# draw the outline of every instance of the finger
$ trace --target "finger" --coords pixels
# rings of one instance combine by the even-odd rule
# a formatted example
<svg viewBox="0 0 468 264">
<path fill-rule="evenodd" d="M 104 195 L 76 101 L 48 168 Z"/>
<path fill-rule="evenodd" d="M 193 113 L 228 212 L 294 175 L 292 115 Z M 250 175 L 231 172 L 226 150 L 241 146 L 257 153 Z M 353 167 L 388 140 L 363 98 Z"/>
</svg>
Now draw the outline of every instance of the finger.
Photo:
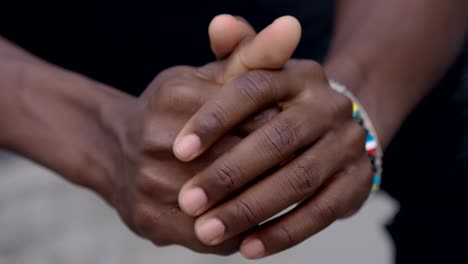
<svg viewBox="0 0 468 264">
<path fill-rule="evenodd" d="M 221 89 L 222 85 L 198 78 L 191 78 L 189 79 L 176 79 L 172 80 L 162 88 L 158 94 L 158 98 L 148 100 L 148 97 L 141 97 L 147 99 L 147 104 L 153 104 L 152 108 L 156 111 L 166 111 L 172 113 L 167 117 L 168 124 L 173 124 L 178 119 L 177 126 L 172 126 L 173 130 L 169 129 L 160 129 L 161 120 L 160 116 L 155 116 L 152 121 L 147 121 L 145 126 L 151 132 L 146 134 L 145 140 L 148 144 L 143 144 L 142 148 L 153 148 L 152 141 L 159 142 L 163 139 L 167 139 L 170 133 L 172 141 L 163 141 L 170 144 L 169 148 L 164 150 L 171 150 L 172 154 L 173 143 L 177 135 L 181 130 L 193 114 L 204 104 L 213 98 Z M 234 134 L 243 137 L 253 132 L 268 122 L 280 112 L 279 107 L 272 107 L 248 119 L 242 124 L 234 130 Z M 185 117 L 182 120 L 181 116 Z"/>
<path fill-rule="evenodd" d="M 178 135 L 174 144 L 174 153 L 179 160 L 186 161 L 190 161 L 196 158 L 207 149 L 219 138 L 226 133 L 251 116 L 270 105 L 288 97 L 296 92 L 288 87 L 298 88 L 294 83 L 298 80 L 277 72 L 252 71 L 230 82 L 223 87 L 214 98 L 202 106 L 190 119 Z"/>
<path fill-rule="evenodd" d="M 242 137 L 245 137 L 251 133 L 259 129 L 275 118 L 280 113 L 281 109 L 278 107 L 272 107 L 270 108 L 265 110 L 260 112 L 260 113 L 249 119 L 239 127 L 235 129 L 236 134 Z"/>
<path fill-rule="evenodd" d="M 259 34 L 259 38 L 255 38 L 256 32 L 246 20 L 241 17 L 234 17 L 230 15 L 219 15 L 213 19 L 209 27 L 209 31 L 211 48 L 219 60 L 234 52 L 224 72 L 215 76 L 223 76 L 222 82 L 251 69 L 244 67 L 249 65 L 268 68 L 272 69 L 276 67 L 281 68 L 288 61 L 299 41 L 301 29 L 299 23 L 295 18 L 289 17 L 283 17 L 273 23 L 277 23 L 269 27 Z M 242 134 L 248 134 L 257 129 L 263 125 L 280 111 L 276 108 L 272 108 L 261 113 L 257 116 L 249 120 L 237 130 Z M 283 56 L 271 56 L 263 52 L 271 52 L 267 49 L 263 49 L 263 45 L 269 47 L 271 42 L 278 42 L 282 48 L 273 52 Z M 281 37 L 282 32 L 289 32 L 289 38 Z M 235 66 L 238 62 L 244 63 L 245 61 L 246 65 Z M 250 57 L 249 53 L 255 53 L 256 57 Z M 258 62 L 254 61 L 258 58 L 263 60 Z M 242 43 L 242 47 L 238 47 Z M 238 48 L 234 51 L 237 46 Z"/>
<path fill-rule="evenodd" d="M 338 132 L 329 133 L 311 148 L 272 175 L 267 177 L 227 202 L 209 211 L 199 218 L 196 223 L 196 232 L 201 241 L 210 245 L 216 244 L 242 233 L 279 213 L 290 206 L 307 198 L 316 192 L 323 183 L 361 156 L 365 154 L 364 147 L 365 141 L 363 129 L 352 120 Z M 222 227 L 212 228 L 209 223 L 221 223 Z M 224 229 L 222 233 L 213 232 Z"/>
<path fill-rule="evenodd" d="M 285 16 L 279 18 L 253 38 L 253 37 L 244 38 L 233 54 L 228 59 L 224 75 L 222 75 L 222 80 L 218 80 L 223 83 L 241 74 L 251 70 L 262 69 L 281 69 L 290 59 L 298 45 L 300 40 L 302 31 L 299 21 L 293 17 L 289 16 Z"/>
<path fill-rule="evenodd" d="M 154 210 L 154 207 L 148 206 L 145 208 L 138 209 L 143 213 L 139 216 L 138 220 L 140 224 L 146 227 L 138 232 L 140 235 L 149 239 L 158 246 L 166 246 L 174 244 L 180 245 L 200 253 L 208 253 L 222 255 L 228 255 L 238 251 L 242 237 L 236 237 L 221 244 L 215 247 L 205 245 L 198 240 L 193 229 L 194 223 L 194 219 L 186 215 L 176 207 L 164 207 L 157 211 Z"/>
<path fill-rule="evenodd" d="M 239 248 L 243 238 L 243 236 L 234 237 L 229 240 L 227 240 L 220 244 L 215 246 L 209 246 L 203 243 L 199 240 L 194 232 L 194 219 L 189 217 L 182 212 L 178 210 L 178 214 L 180 214 L 180 219 L 183 219 L 185 223 L 179 226 L 175 232 L 168 235 L 173 236 L 175 234 L 179 234 L 178 237 L 184 238 L 176 243 L 201 253 L 208 253 L 220 255 L 228 255 L 233 253 L 238 252 Z M 174 218 L 168 219 L 167 218 L 168 223 L 174 223 Z"/>
<path fill-rule="evenodd" d="M 242 140 L 238 137 L 226 135 L 210 149 L 210 151 L 200 157 L 196 162 L 188 164 L 180 165 L 180 161 L 178 161 L 172 156 L 168 155 L 166 151 L 155 148 L 146 150 L 150 157 L 142 161 L 140 172 L 141 176 L 137 178 L 137 183 L 140 191 L 147 196 L 163 202 L 169 203 L 177 201 L 179 192 L 182 187 L 190 178 L 208 166 L 221 155 L 231 149 Z M 192 173 L 186 173 L 189 168 Z M 158 145 L 164 147 L 165 143 Z"/>
<path fill-rule="evenodd" d="M 299 22 L 295 19 L 291 17 L 282 17 L 264 30 L 256 37 L 242 46 L 231 56 L 223 76 L 223 80 L 217 80 L 222 83 L 231 78 L 249 70 L 262 68 L 273 69 L 283 67 L 293 53 L 299 42 L 301 31 Z M 244 99 L 251 100 L 250 103 L 256 104 L 261 101 L 273 103 L 272 99 L 264 98 L 257 98 L 274 94 L 263 94 L 272 88 L 268 79 L 265 79 L 265 75 L 259 75 L 258 72 L 249 74 L 250 78 L 256 78 L 254 79 L 244 78 L 245 83 L 241 82 L 237 95 Z M 181 161 L 188 161 L 197 157 L 203 150 L 199 149 L 199 137 L 187 133 L 190 129 L 190 123 L 182 130 L 174 145 L 174 153 Z M 220 120 L 216 120 L 219 116 L 219 112 L 218 115 L 207 117 L 216 122 L 212 124 L 219 123 Z M 205 147 L 209 147 L 214 142 L 215 138 L 212 138 Z M 233 126 L 242 120 L 225 119 L 229 121 L 235 121 L 232 125 Z M 214 107 L 219 109 L 216 102 L 212 102 L 210 107 Z M 236 101 L 232 100 L 227 102 L 238 105 L 240 101 Z M 272 42 L 277 44 L 274 49 L 270 47 Z M 283 91 L 285 89 L 275 89 L 273 92 Z M 223 133 L 227 131 L 217 131 L 215 126 L 215 132 Z M 267 91 L 259 90 L 266 87 Z M 245 119 L 247 116 L 241 116 Z"/>
<path fill-rule="evenodd" d="M 248 38 L 253 38 L 256 34 L 255 30 L 244 19 L 225 14 L 214 17 L 209 26 L 209 32 L 210 42 L 211 48 L 217 58 L 218 59 L 222 59 L 231 54 L 240 43 L 244 40 Z"/>
<path fill-rule="evenodd" d="M 289 16 L 280 17 L 256 36 L 256 32 L 244 19 L 235 17 L 228 15 L 221 15 L 214 18 L 209 28 L 211 47 L 217 58 L 223 58 L 230 55 L 228 60 L 224 74 L 218 76 L 217 80 L 222 83 L 250 70 L 257 69 L 281 69 L 291 57 L 296 48 L 299 43 L 301 35 L 301 27 L 299 21 L 293 17 Z"/>
<path fill-rule="evenodd" d="M 295 245 L 316 234 L 331 224 L 336 220 L 349 214 L 350 210 L 356 212 L 367 198 L 372 184 L 372 171 L 370 163 L 367 156 L 362 156 L 358 163 L 335 177 L 333 181 L 318 194 L 306 200 L 290 212 L 259 227 L 246 237 L 241 246 L 241 253 L 247 258 L 251 259 L 264 257 L 282 251 Z"/>
<path fill-rule="evenodd" d="M 189 217 L 179 210 L 177 210 L 175 215 L 166 215 L 162 221 L 166 222 L 168 226 L 174 227 L 173 231 L 166 228 L 165 232 L 169 238 L 175 238 L 175 244 L 181 245 L 185 247 L 200 253 L 208 253 L 222 255 L 228 255 L 237 252 L 243 237 L 235 237 L 220 244 L 216 246 L 208 246 L 200 242 L 196 236 L 193 229 L 194 225 L 194 218 Z M 174 225 L 175 221 L 179 224 Z M 156 231 L 160 233 L 160 230 Z"/>
<path fill-rule="evenodd" d="M 329 129 L 328 124 L 321 122 L 311 123 L 308 117 L 299 113 L 307 111 L 301 108 L 283 112 L 279 116 L 262 128 L 250 135 L 231 150 L 185 184 L 179 195 L 179 203 L 181 207 L 187 214 L 196 216 L 201 214 L 214 205 L 252 181 L 274 166 L 283 162 L 298 150 L 310 145 L 318 139 Z M 320 113 L 315 105 L 311 105 L 308 111 Z"/>
<path fill-rule="evenodd" d="M 138 134 L 141 135 L 138 141 L 131 144 L 139 144 L 137 147 L 141 149 L 145 152 L 144 158 L 140 164 L 140 171 L 141 177 L 136 178 L 139 190 L 149 197 L 157 199 L 164 197 L 164 202 L 172 202 L 177 201 L 179 192 L 182 186 L 191 178 L 209 165 L 220 156 L 231 149 L 242 139 L 232 135 L 226 135 L 215 144 L 210 150 L 203 155 L 195 162 L 181 165 L 179 160 L 175 159 L 171 151 L 173 142 L 177 134 L 188 118 L 184 118 L 179 114 L 172 113 L 169 115 L 155 115 L 146 120 L 142 129 Z M 165 129 L 161 129 L 161 124 L 165 124 Z M 187 169 L 191 169 L 193 173 L 187 173 Z M 169 171 L 173 173 L 168 174 Z"/>
<path fill-rule="evenodd" d="M 242 140 L 240 137 L 232 135 L 227 135 L 213 145 L 209 152 L 204 153 L 203 155 L 198 158 L 196 162 L 189 163 L 196 170 L 192 175 L 192 177 L 210 165 L 217 159 L 225 153 L 233 149 Z M 181 185 L 178 191 L 183 187 Z M 185 184 L 189 179 L 186 179 Z"/>
<path fill-rule="evenodd" d="M 213 98 L 216 93 L 221 89 L 221 85 L 203 78 L 199 76 L 195 70 L 183 73 L 178 73 L 178 71 L 169 71 L 161 73 L 153 82 L 150 86 L 152 88 L 157 89 L 157 92 L 151 92 L 140 97 L 140 100 L 146 100 L 140 103 L 141 106 L 157 112 L 164 111 L 173 114 L 184 114 L 187 116 L 187 120 L 204 104 Z M 151 114 L 155 116 L 160 116 L 153 113 Z"/>
<path fill-rule="evenodd" d="M 169 117 L 170 124 L 173 124 L 175 120 L 181 120 L 179 115 L 181 114 L 187 117 L 180 125 L 177 129 L 173 130 L 166 129 L 162 130 L 160 128 L 161 121 L 155 118 L 154 122 L 150 122 L 148 127 L 152 128 L 148 138 L 151 143 L 152 140 L 161 141 L 155 134 L 160 134 L 158 131 L 162 131 L 164 138 L 167 138 L 167 131 L 180 131 L 184 126 L 187 121 L 201 106 L 214 97 L 221 89 L 221 84 L 209 80 L 211 76 L 207 76 L 209 72 L 210 74 L 218 68 L 210 64 L 197 69 L 191 67 L 179 66 L 177 70 L 173 69 L 160 73 L 150 86 L 153 87 L 158 87 L 159 91 L 152 94 L 157 94 L 156 98 L 147 95 L 139 98 L 147 100 L 147 102 L 142 104 L 146 107 L 149 103 L 152 109 L 159 111 L 164 110 L 168 111 L 173 115 L 177 115 Z M 242 135 L 246 135 L 254 131 L 270 120 L 274 116 L 279 112 L 278 108 L 271 108 L 249 119 L 241 126 L 237 130 L 238 134 Z M 147 146 L 151 147 L 152 143 Z M 183 74 L 179 73 L 183 70 Z"/>
<path fill-rule="evenodd" d="M 324 76 L 321 66 L 316 63 L 301 61 L 288 62 L 283 71 L 263 71 L 259 70 L 251 71 L 225 84 L 219 93 L 211 100 L 202 106 L 191 118 L 177 136 L 173 150 L 177 158 L 182 161 L 192 161 L 207 149 L 218 139 L 223 135 L 239 125 L 243 121 L 264 109 L 285 100 L 290 99 L 311 86 L 318 91 L 313 94 L 309 92 L 304 98 L 315 100 L 324 95 L 335 98 L 335 94 L 330 91 L 328 82 Z"/>
</svg>

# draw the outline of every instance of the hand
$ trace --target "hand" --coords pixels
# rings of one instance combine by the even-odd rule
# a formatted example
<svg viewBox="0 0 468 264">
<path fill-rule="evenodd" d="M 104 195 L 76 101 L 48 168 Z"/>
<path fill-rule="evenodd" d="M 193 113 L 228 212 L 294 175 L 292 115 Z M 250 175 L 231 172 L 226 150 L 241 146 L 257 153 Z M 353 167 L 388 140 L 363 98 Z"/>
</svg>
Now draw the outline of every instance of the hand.
<svg viewBox="0 0 468 264">
<path fill-rule="evenodd" d="M 215 19 L 210 29 L 213 50 L 218 57 L 229 49 L 239 48 L 224 60 L 212 63 L 200 68 L 188 67 L 174 67 L 159 74 L 137 101 L 131 101 L 123 107 L 114 126 L 119 145 L 111 167 L 116 167 L 109 180 L 111 193 L 109 200 L 115 207 L 124 221 L 134 232 L 151 240 L 157 245 L 179 244 L 199 252 L 226 254 L 239 250 L 241 236 L 234 237 L 215 247 L 207 246 L 199 241 L 194 232 L 194 218 L 185 214 L 179 209 L 177 199 L 178 193 L 183 184 L 214 161 L 217 157 L 226 152 L 240 141 L 241 137 L 231 134 L 224 136 L 208 151 L 196 160 L 188 163 L 179 161 L 172 153 L 172 145 L 177 134 L 197 109 L 221 90 L 219 82 L 242 71 L 244 64 L 237 66 L 238 60 L 270 38 L 270 30 L 274 31 L 278 24 L 274 25 L 256 37 L 254 32 L 249 26 L 230 17 L 222 16 Z M 272 109 L 244 124 L 239 130 L 245 132 L 253 131 L 270 119 L 276 109 Z M 283 55 L 273 57 L 265 62 L 275 63 L 279 59 L 286 60 L 295 48 L 298 38 L 295 45 L 284 45 Z M 216 27 L 232 27 L 230 39 L 219 38 Z M 255 57 L 250 57 L 244 62 L 251 63 Z M 264 53 L 260 51 L 254 54 L 264 57 Z"/>
<path fill-rule="evenodd" d="M 212 146 L 221 137 L 248 117 L 272 105 L 276 105 L 282 110 L 273 120 L 245 138 L 232 149 L 186 183 L 180 192 L 179 205 L 189 215 L 198 216 L 195 227 L 198 238 L 208 245 L 216 245 L 239 234 L 247 233 L 240 250 L 246 257 L 255 258 L 267 256 L 293 246 L 323 229 L 339 218 L 348 216 L 356 212 L 368 196 L 372 181 L 372 169 L 365 150 L 365 132 L 353 119 L 351 102 L 345 97 L 331 90 L 322 68 L 317 62 L 303 60 L 292 60 L 280 71 L 253 70 L 226 83 L 217 95 L 201 107 L 184 127 L 175 141 L 174 150 L 179 159 L 187 161 L 193 160 Z M 260 224 L 296 203 L 300 204 L 288 213 L 264 224 Z M 276 166 L 282 166 L 278 171 L 270 172 Z"/>
<path fill-rule="evenodd" d="M 155 244 L 159 246 L 178 244 L 199 252 L 207 253 L 228 254 L 237 250 L 239 243 L 239 238 L 233 239 L 217 247 L 208 247 L 199 242 L 194 233 L 193 229 L 194 219 L 181 211 L 178 207 L 177 196 L 181 186 L 195 174 L 212 162 L 217 157 L 228 150 L 241 139 L 237 136 L 227 135 L 212 149 L 195 162 L 183 163 L 177 160 L 171 153 L 172 143 L 177 133 L 193 112 L 216 91 L 220 89 L 219 85 L 213 82 L 209 82 L 197 77 L 198 69 L 190 67 L 175 67 L 162 72 L 148 87 L 143 95 L 135 101 L 128 104 L 121 112 L 121 117 L 115 125 L 119 147 L 113 160 L 113 172 L 109 181 L 111 188 L 111 203 L 117 210 L 125 223 L 137 234 L 150 240 Z"/>
</svg>

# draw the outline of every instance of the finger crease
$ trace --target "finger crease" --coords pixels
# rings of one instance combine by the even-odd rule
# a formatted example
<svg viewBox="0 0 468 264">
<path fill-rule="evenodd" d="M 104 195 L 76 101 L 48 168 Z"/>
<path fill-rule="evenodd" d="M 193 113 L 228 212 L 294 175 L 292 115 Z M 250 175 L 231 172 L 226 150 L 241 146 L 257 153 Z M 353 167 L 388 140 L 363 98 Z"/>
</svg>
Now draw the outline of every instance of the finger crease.
<svg viewBox="0 0 468 264">
<path fill-rule="evenodd" d="M 285 225 L 286 224 L 282 223 L 281 222 L 280 227 L 282 231 L 286 236 L 286 237 L 288 240 L 289 244 L 294 245 L 296 244 L 296 242 L 292 235 L 290 231 Z"/>
<path fill-rule="evenodd" d="M 256 220 L 255 214 L 248 204 L 247 203 L 243 201 L 239 201 L 239 206 L 240 206 L 243 213 L 246 217 L 247 222 L 252 226 L 258 224 L 256 223 L 255 222 L 255 218 Z"/>
</svg>

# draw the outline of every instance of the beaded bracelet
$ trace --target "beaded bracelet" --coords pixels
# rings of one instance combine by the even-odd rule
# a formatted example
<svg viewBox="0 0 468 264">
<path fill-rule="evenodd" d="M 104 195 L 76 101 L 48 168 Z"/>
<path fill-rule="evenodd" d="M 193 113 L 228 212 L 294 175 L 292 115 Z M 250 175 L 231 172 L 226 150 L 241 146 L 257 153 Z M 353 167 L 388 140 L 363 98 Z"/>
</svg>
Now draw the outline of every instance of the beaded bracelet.
<svg viewBox="0 0 468 264">
<path fill-rule="evenodd" d="M 343 85 L 331 80 L 329 82 L 332 89 L 341 94 L 347 97 L 352 101 L 353 107 L 353 117 L 356 122 L 365 130 L 366 134 L 366 141 L 365 148 L 372 165 L 374 175 L 373 180 L 372 191 L 375 192 L 379 190 L 381 182 L 381 177 L 383 170 L 383 152 L 378 140 L 376 131 L 367 113 L 354 95 Z"/>
</svg>

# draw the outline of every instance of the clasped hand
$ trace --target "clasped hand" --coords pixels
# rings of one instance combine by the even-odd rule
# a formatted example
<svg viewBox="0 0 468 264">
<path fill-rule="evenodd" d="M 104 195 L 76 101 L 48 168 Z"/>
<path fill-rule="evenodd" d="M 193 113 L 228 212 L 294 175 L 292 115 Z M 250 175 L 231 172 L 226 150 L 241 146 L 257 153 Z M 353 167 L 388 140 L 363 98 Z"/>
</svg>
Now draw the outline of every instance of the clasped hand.
<svg viewBox="0 0 468 264">
<path fill-rule="evenodd" d="M 229 254 L 238 250 L 247 258 L 258 258 L 273 254 L 297 244 L 320 231 L 338 219 L 354 214 L 366 199 L 372 182 L 372 168 L 364 150 L 365 133 L 353 119 L 351 102 L 345 97 L 331 90 L 321 64 L 308 60 L 290 60 L 300 38 L 300 26 L 295 19 L 288 17 L 280 18 L 257 35 L 250 26 L 241 20 L 225 15 L 215 18 L 210 26 L 211 47 L 219 60 L 199 68 L 182 66 L 172 68 L 159 74 L 139 98 L 125 105 L 121 119 L 115 123 L 119 147 L 114 159 L 116 169 L 108 181 L 112 187 L 111 201 L 125 222 L 133 231 L 158 245 L 179 244 L 199 252 Z M 270 219 L 292 205 L 297 205 L 294 209 L 274 219 Z"/>
</svg>

